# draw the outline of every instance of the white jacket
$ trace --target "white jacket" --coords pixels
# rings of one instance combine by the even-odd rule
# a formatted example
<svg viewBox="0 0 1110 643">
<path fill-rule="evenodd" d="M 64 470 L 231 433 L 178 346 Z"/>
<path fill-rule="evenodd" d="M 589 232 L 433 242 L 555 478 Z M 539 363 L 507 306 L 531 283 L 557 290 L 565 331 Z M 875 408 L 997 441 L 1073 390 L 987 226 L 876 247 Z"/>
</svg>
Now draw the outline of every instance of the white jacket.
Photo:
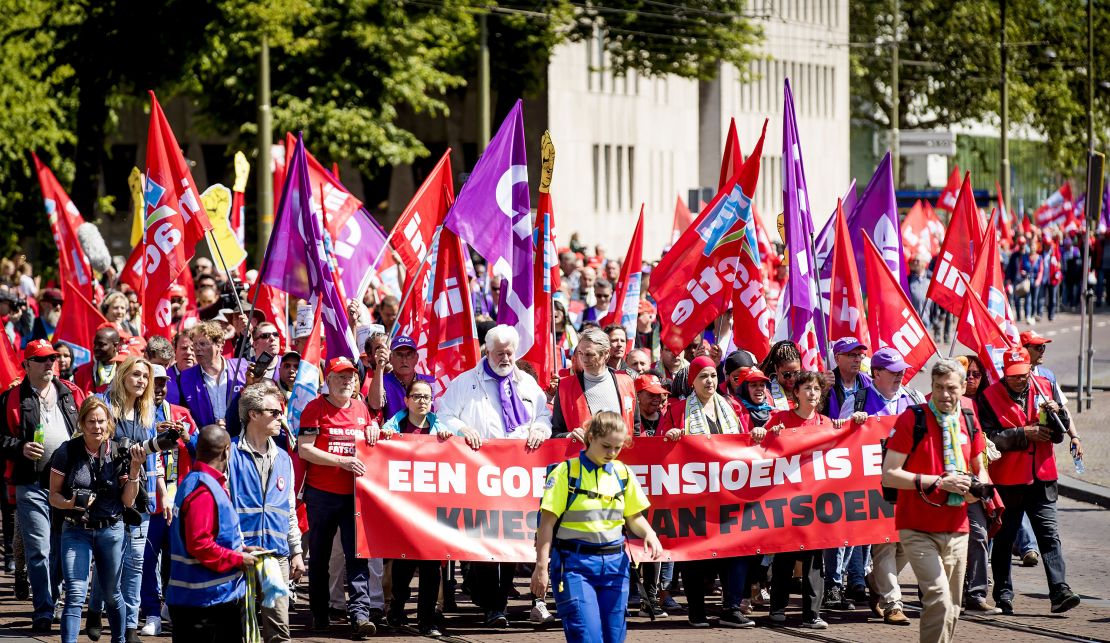
<svg viewBox="0 0 1110 643">
<path fill-rule="evenodd" d="M 484 359 L 476 367 L 460 375 L 451 382 L 437 401 L 436 414 L 444 429 L 457 434 L 464 428 L 468 427 L 476 430 L 482 438 L 509 438 L 526 439 L 531 429 L 541 428 L 547 437 L 551 437 L 551 413 L 546 404 L 546 396 L 533 377 L 517 369 L 512 372 L 516 388 L 532 421 L 519 427 L 504 427 L 499 393 L 496 380 L 484 373 Z"/>
</svg>

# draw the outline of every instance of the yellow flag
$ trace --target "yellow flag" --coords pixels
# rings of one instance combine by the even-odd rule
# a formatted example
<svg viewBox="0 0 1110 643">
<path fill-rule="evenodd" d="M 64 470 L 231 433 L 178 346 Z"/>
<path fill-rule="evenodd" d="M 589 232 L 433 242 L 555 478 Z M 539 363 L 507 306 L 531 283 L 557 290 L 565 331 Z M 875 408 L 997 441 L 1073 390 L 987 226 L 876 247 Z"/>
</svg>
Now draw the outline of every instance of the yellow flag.
<svg viewBox="0 0 1110 643">
<path fill-rule="evenodd" d="M 231 190 L 221 184 L 213 184 L 201 194 L 201 201 L 205 208 L 213 228 L 207 237 L 212 259 L 217 270 L 224 271 L 234 270 L 245 261 L 247 253 L 240 245 L 230 226 L 229 218 L 232 200 Z"/>
<path fill-rule="evenodd" d="M 143 180 L 142 174 L 137 167 L 133 167 L 128 179 L 129 188 L 132 201 L 133 221 L 131 236 L 131 246 L 134 247 L 141 241 L 144 230 L 144 194 L 142 186 Z"/>
<path fill-rule="evenodd" d="M 234 165 L 235 179 L 233 183 L 233 192 L 245 192 L 249 174 L 250 166 L 245 154 L 241 151 L 237 151 L 234 156 Z"/>
</svg>

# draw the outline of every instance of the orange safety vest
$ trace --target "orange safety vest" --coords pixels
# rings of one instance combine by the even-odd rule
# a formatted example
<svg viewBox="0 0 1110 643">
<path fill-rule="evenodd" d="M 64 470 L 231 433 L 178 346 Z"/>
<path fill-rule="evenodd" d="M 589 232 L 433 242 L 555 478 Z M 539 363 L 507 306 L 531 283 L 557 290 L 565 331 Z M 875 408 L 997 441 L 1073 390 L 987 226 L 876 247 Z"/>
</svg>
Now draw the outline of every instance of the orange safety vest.
<svg viewBox="0 0 1110 643">
<path fill-rule="evenodd" d="M 581 373 L 572 373 L 560 379 L 558 390 L 560 408 L 568 430 L 585 426 L 592 416 L 585 397 Z M 636 395 L 632 379 L 627 374 L 609 369 L 616 382 L 618 393 L 618 398 L 621 408 L 621 415 L 631 436 L 633 432 Z"/>
<path fill-rule="evenodd" d="M 1002 457 L 989 465 L 990 477 L 995 484 L 1004 485 L 1018 485 L 1031 484 L 1034 480 L 1047 481 L 1056 481 L 1058 476 L 1054 455 L 1054 444 L 1050 442 L 1040 442 L 1030 441 L 1027 449 L 1002 452 Z M 1001 427 L 1008 429 L 1025 426 L 1037 422 L 1037 409 L 1034 398 L 1034 391 L 1030 390 L 1024 410 L 1009 396 L 1003 380 L 990 385 L 983 392 L 983 396 L 997 416 Z M 1051 383 L 1039 376 L 1033 376 L 1043 391 L 1052 391 Z"/>
</svg>

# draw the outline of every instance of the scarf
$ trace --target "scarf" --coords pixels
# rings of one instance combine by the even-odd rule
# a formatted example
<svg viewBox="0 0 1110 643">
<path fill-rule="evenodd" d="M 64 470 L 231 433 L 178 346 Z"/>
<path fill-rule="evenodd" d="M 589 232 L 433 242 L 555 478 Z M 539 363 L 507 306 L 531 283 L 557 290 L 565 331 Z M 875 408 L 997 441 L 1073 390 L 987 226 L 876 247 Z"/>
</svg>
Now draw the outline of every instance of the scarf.
<svg viewBox="0 0 1110 643">
<path fill-rule="evenodd" d="M 967 467 L 962 450 L 959 444 L 959 412 L 948 414 L 942 414 L 931 400 L 928 405 L 937 421 L 941 431 L 943 447 L 943 464 L 945 473 L 967 471 Z M 947 506 L 961 506 L 964 502 L 963 495 L 949 492 L 947 500 Z"/>
<path fill-rule="evenodd" d="M 511 371 L 508 375 L 502 376 L 493 371 L 487 359 L 482 361 L 484 372 L 496 381 L 501 405 L 501 414 L 505 435 L 509 434 L 529 420 L 528 412 L 518 394 Z"/>
<path fill-rule="evenodd" d="M 765 402 L 761 404 L 755 404 L 746 399 L 744 396 L 740 396 L 739 399 L 742 405 L 749 413 L 754 425 L 759 426 L 764 426 L 769 419 L 771 411 L 775 409 Z"/>
<path fill-rule="evenodd" d="M 703 407 L 697 395 L 692 394 L 686 398 L 686 403 L 684 411 L 684 422 L 686 434 L 695 435 L 705 435 L 710 434 Z M 724 402 L 722 397 L 714 392 L 712 400 L 721 434 L 739 434 L 739 421 L 731 406 Z"/>
<path fill-rule="evenodd" d="M 775 410 L 790 410 L 792 405 L 784 390 L 774 377 L 772 378 L 768 388 L 768 394 L 774 403 Z"/>
</svg>

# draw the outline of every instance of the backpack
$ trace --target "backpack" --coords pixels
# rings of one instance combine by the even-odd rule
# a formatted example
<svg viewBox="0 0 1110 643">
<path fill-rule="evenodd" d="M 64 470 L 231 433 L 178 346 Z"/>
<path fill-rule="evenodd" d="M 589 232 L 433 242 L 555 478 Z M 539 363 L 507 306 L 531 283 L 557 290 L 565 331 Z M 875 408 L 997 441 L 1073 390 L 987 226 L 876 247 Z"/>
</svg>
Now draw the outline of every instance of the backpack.
<svg viewBox="0 0 1110 643">
<path fill-rule="evenodd" d="M 912 442 L 910 450 L 907 454 L 907 460 L 927 433 L 927 428 L 924 404 L 908 407 L 914 414 L 914 420 Z M 979 427 L 971 410 L 966 408 L 960 408 L 968 430 L 970 443 L 974 443 Z M 886 486 L 882 486 L 883 499 L 892 504 L 896 503 L 899 490 Z M 887 439 L 881 440 L 883 460 L 885 460 L 887 449 Z"/>
<path fill-rule="evenodd" d="M 553 539 L 557 533 L 566 512 L 579 495 L 585 495 L 589 498 L 595 499 L 601 496 L 595 490 L 581 490 L 581 462 L 579 456 L 567 460 L 568 490 L 567 499 L 563 514 L 559 515 L 552 530 Z M 619 491 L 614 497 L 615 499 L 624 497 L 629 476 L 629 470 L 625 464 L 618 462 L 619 466 L 615 466 L 619 485 Z M 547 467 L 548 476 L 559 464 L 553 464 Z"/>
</svg>

